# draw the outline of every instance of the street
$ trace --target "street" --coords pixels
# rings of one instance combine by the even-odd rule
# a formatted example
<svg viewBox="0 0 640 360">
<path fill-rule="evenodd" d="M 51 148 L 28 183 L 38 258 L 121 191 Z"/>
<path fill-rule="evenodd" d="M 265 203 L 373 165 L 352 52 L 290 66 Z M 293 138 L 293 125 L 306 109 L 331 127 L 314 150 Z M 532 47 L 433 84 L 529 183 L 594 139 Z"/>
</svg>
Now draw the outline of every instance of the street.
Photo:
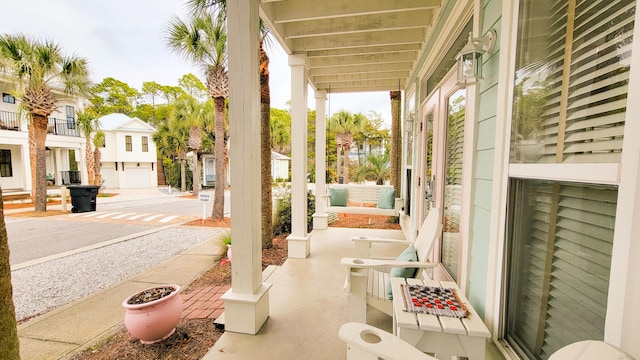
<svg viewBox="0 0 640 360">
<path fill-rule="evenodd" d="M 151 189 L 144 194 L 140 192 L 119 195 L 101 203 L 99 197 L 95 212 L 71 213 L 56 216 L 37 218 L 12 217 L 10 213 L 5 215 L 9 243 L 15 306 L 18 320 L 43 313 L 93 293 L 153 266 L 218 235 L 224 229 L 212 228 L 180 227 L 181 223 L 202 217 L 203 204 L 198 199 L 170 196 Z M 211 210 L 212 203 L 207 203 L 207 211 Z M 173 219 L 161 224 L 161 219 Z M 225 208 L 229 207 L 227 199 Z"/>
</svg>

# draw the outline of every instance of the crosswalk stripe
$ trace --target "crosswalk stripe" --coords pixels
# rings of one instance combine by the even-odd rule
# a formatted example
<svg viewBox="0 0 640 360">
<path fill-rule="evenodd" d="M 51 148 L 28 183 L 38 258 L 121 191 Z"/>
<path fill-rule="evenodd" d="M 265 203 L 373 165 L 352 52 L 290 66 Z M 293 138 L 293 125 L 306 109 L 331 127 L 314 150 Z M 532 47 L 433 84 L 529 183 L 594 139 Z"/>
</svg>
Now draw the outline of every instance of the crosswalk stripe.
<svg viewBox="0 0 640 360">
<path fill-rule="evenodd" d="M 144 214 L 139 214 L 128 218 L 128 220 L 134 220 L 140 218 L 144 216 L 147 216 L 151 214 L 148 213 L 142 213 Z"/>
<path fill-rule="evenodd" d="M 89 212 L 85 213 L 81 213 L 83 214 L 82 217 L 87 218 L 96 216 L 100 214 L 104 214 L 103 213 L 97 212 Z"/>
<path fill-rule="evenodd" d="M 153 215 L 146 218 L 141 221 L 151 221 L 164 215 L 160 214 L 155 214 L 157 215 Z"/>
<path fill-rule="evenodd" d="M 177 215 L 171 215 L 173 216 L 169 216 L 164 218 L 158 221 L 161 223 L 166 223 L 178 217 Z"/>
<path fill-rule="evenodd" d="M 127 216 L 135 215 L 137 213 L 123 213 L 119 215 L 118 215 L 112 218 L 115 219 L 121 219 Z"/>
<path fill-rule="evenodd" d="M 106 213 L 103 213 L 102 215 L 95 217 L 101 219 L 106 218 L 113 215 L 121 214 L 121 212 L 110 212 Z"/>
</svg>

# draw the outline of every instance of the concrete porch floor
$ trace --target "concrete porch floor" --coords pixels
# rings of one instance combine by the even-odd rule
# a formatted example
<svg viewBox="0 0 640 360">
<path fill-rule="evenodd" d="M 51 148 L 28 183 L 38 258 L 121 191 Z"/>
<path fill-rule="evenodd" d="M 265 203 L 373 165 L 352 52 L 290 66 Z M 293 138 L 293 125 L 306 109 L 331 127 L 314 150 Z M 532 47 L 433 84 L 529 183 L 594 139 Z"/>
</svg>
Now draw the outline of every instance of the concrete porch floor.
<svg viewBox="0 0 640 360">
<path fill-rule="evenodd" d="M 354 246 L 350 238 L 357 235 L 396 238 L 404 238 L 400 230 L 383 230 L 340 228 L 330 228 L 326 230 L 313 230 L 311 240 L 311 253 L 308 259 L 289 259 L 268 278 L 267 282 L 274 284 L 269 293 L 270 316 L 257 335 L 247 335 L 226 331 L 203 359 L 346 359 L 346 344 L 338 338 L 338 328 L 348 320 L 348 300 L 343 288 L 347 269 L 340 264 L 341 257 L 354 257 Z M 374 309 L 370 308 L 367 315 L 369 324 L 391 332 L 392 328 L 392 318 Z M 372 253 L 379 256 L 400 254 L 401 247 L 376 248 Z M 489 343 L 486 360 L 504 359 L 492 344 Z"/>
</svg>

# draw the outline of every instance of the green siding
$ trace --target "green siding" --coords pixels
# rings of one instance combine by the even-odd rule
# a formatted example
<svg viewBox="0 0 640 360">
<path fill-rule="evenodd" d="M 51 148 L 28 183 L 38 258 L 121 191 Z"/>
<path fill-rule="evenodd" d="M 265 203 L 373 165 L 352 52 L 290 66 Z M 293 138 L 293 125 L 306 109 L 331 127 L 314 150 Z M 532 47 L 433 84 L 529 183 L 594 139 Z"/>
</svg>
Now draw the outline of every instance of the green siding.
<svg viewBox="0 0 640 360">
<path fill-rule="evenodd" d="M 496 118 L 500 47 L 499 43 L 502 0 L 484 0 L 483 5 L 483 21 L 481 25 L 483 35 L 491 29 L 495 29 L 499 35 L 492 53 L 489 57 L 483 56 L 483 76 L 485 80 L 480 85 L 478 121 L 476 127 L 478 132 L 477 137 L 475 160 L 475 169 L 472 199 L 473 207 L 472 211 L 469 265 L 468 290 L 468 298 L 480 317 L 484 318 L 486 303 L 487 291 L 494 291 L 487 289 L 487 275 L 490 241 L 489 236 L 490 230 L 491 208 L 492 196 L 495 138 L 495 122 Z"/>
</svg>

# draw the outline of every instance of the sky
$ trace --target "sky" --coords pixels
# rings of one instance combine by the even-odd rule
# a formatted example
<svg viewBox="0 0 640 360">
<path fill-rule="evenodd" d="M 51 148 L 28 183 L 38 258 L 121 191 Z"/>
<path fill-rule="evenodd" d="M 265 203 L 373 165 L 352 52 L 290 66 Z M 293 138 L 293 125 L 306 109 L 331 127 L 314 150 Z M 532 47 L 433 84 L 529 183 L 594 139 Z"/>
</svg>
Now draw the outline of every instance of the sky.
<svg viewBox="0 0 640 360">
<path fill-rule="evenodd" d="M 64 54 L 74 54 L 88 58 L 92 81 L 98 83 L 107 77 L 112 77 L 140 90 L 144 81 L 153 81 L 165 85 L 176 85 L 179 78 L 188 73 L 192 73 L 204 80 L 202 70 L 170 51 L 164 39 L 166 29 L 171 18 L 177 15 L 185 19 L 184 2 L 179 0 L 118 0 L 102 1 L 80 0 L 22 0 L 4 2 L 0 14 L 0 33 L 12 33 L 21 32 L 39 39 L 48 39 L 61 46 Z M 391 111 L 388 91 L 371 93 L 328 94 L 328 114 L 344 110 L 354 113 L 375 111 L 381 115 L 385 123 L 390 127 Z M 287 103 L 290 99 L 290 72 L 286 54 L 277 42 L 273 41 L 267 49 L 270 59 L 271 106 L 280 109 L 289 109 Z M 311 87 L 308 95 L 308 107 L 315 110 L 315 97 Z"/>
</svg>

